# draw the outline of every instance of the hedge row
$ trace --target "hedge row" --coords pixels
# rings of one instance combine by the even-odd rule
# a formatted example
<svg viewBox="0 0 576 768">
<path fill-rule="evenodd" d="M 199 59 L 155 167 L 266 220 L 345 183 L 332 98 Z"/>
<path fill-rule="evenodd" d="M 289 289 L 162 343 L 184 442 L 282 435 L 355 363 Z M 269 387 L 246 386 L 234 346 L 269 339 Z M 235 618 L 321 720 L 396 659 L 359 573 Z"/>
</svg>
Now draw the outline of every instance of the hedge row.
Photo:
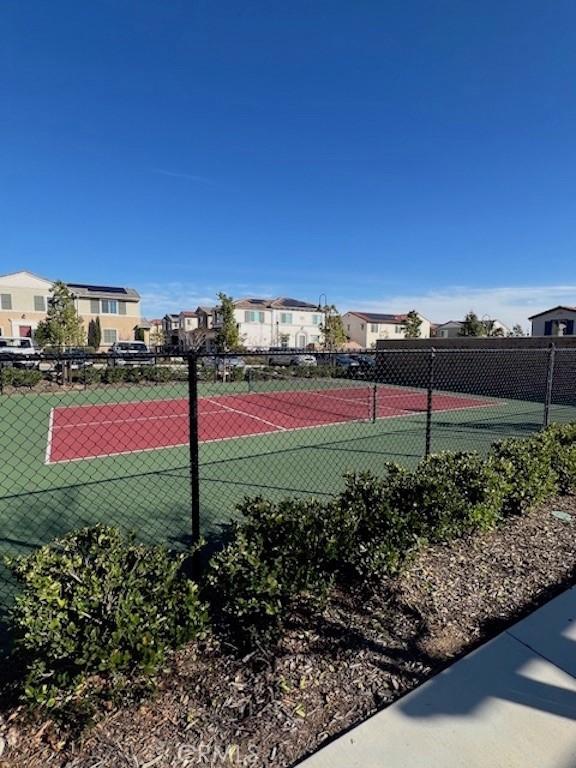
<svg viewBox="0 0 576 768">
<path fill-rule="evenodd" d="M 429 457 L 412 470 L 388 463 L 384 479 L 368 473 L 347 476 L 345 490 L 333 501 L 294 499 L 272 502 L 260 497 L 245 500 L 240 509 L 243 520 L 235 526 L 233 540 L 213 559 L 209 579 L 220 624 L 236 643 L 244 647 L 275 638 L 295 601 L 321 602 L 334 582 L 348 586 L 354 582 L 366 586 L 396 572 L 415 549 L 426 542 L 441 542 L 493 527 L 509 515 L 519 514 L 557 491 L 566 493 L 576 488 L 576 425 L 555 425 L 526 439 L 507 439 L 495 444 L 486 458 L 474 453 L 444 453 Z"/>
<path fill-rule="evenodd" d="M 576 491 L 576 424 L 555 425 L 526 439 L 508 439 L 495 444 L 485 458 L 473 453 L 444 453 L 429 457 L 412 470 L 386 463 L 383 478 L 369 473 L 348 475 L 343 492 L 333 500 L 246 498 L 241 505 L 242 521 L 234 526 L 231 542 L 211 560 L 202 597 L 183 569 L 185 560 L 161 547 L 144 547 L 121 535 L 117 530 L 100 526 L 75 533 L 7 564 L 22 587 L 12 616 L 17 659 L 25 671 L 24 697 L 33 704 L 76 719 L 97 700 L 134 687 L 134 680 L 147 684 L 162 664 L 168 650 L 205 632 L 208 604 L 216 624 L 239 648 L 254 647 L 276 638 L 295 602 L 321 608 L 332 585 L 372 587 L 386 576 L 398 572 L 408 557 L 425 542 L 442 542 L 493 527 L 508 516 L 519 514 L 552 494 Z"/>
<path fill-rule="evenodd" d="M 3 386 L 11 386 L 17 388 L 33 388 L 41 381 L 43 377 L 41 372 L 37 370 L 20 369 L 11 367 L 0 369 L 0 381 Z"/>
</svg>

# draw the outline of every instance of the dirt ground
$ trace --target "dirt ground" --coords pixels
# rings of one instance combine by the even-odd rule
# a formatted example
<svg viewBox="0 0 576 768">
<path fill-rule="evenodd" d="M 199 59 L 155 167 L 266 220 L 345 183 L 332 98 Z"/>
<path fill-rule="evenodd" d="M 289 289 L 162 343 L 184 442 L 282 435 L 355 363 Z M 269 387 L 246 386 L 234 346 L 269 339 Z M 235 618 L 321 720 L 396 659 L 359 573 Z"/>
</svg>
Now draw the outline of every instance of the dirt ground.
<svg viewBox="0 0 576 768">
<path fill-rule="evenodd" d="M 461 655 L 576 581 L 576 498 L 564 497 L 550 501 L 521 518 L 512 519 L 498 530 L 422 551 L 398 579 L 384 581 L 378 593 L 369 597 L 335 593 L 322 616 L 296 615 L 275 653 L 255 653 L 241 659 L 210 639 L 200 647 L 191 645 L 175 653 L 153 696 L 137 705 L 112 710 L 80 737 L 70 740 L 51 722 L 30 721 L 22 709 L 5 712 L 0 723 L 0 765 L 4 768 L 44 768 L 48 766 L 72 768 L 176 768 L 199 765 L 289 766 L 321 746 L 327 740 L 398 698 Z"/>
</svg>

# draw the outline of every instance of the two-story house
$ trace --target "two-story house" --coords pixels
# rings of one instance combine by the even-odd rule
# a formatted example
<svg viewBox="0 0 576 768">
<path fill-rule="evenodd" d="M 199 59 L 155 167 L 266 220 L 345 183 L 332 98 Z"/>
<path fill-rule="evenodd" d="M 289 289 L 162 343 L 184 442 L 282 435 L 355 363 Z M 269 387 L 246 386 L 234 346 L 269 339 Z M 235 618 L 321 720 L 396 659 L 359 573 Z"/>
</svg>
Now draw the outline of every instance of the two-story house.
<svg viewBox="0 0 576 768">
<path fill-rule="evenodd" d="M 357 343 L 363 348 L 368 349 L 375 348 L 377 340 L 386 339 L 401 339 L 406 337 L 406 314 L 388 314 L 367 312 L 349 311 L 343 315 L 342 319 L 345 331 L 350 341 Z M 420 338 L 429 338 L 431 325 L 429 320 L 419 314 L 421 322 L 420 329 Z"/>
<path fill-rule="evenodd" d="M 531 336 L 572 336 L 576 335 L 576 307 L 562 306 L 558 306 L 533 315 L 529 319 L 531 322 Z"/>
<path fill-rule="evenodd" d="M 134 289 L 112 286 L 102 286 L 72 283 L 66 283 L 74 298 L 77 312 L 86 330 L 90 321 L 99 317 L 102 333 L 101 348 L 105 350 L 116 341 L 134 339 L 136 328 L 141 324 L 140 296 Z M 33 337 L 39 322 L 46 319 L 52 285 L 52 281 L 26 271 L 22 271 L 0 276 L 0 336 Z"/>
<path fill-rule="evenodd" d="M 135 336 L 135 330 L 141 323 L 140 297 L 137 291 L 131 288 L 72 283 L 66 283 L 74 297 L 78 314 L 82 319 L 86 329 L 90 321 L 99 318 L 101 329 L 101 349 L 105 350 L 117 341 L 124 341 L 133 340 Z"/>
<path fill-rule="evenodd" d="M 39 322 L 45 319 L 52 282 L 25 270 L 0 276 L 0 336 L 23 337 L 33 337 Z"/>
<path fill-rule="evenodd" d="M 265 298 L 248 297 L 234 301 L 236 319 L 242 344 L 249 349 L 256 350 L 277 347 L 305 349 L 317 347 L 321 342 L 321 329 L 324 315 L 317 305 L 289 297 Z M 220 320 L 216 311 L 216 326 Z"/>
</svg>

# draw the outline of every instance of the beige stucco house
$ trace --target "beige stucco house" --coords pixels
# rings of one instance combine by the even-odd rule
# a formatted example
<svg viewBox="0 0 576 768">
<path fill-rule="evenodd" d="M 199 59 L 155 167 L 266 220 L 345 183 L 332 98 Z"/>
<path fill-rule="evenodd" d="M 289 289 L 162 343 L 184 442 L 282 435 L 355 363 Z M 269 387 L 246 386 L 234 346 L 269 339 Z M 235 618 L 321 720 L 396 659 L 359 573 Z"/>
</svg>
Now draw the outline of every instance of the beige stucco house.
<svg viewBox="0 0 576 768">
<path fill-rule="evenodd" d="M 406 314 L 387 314 L 366 312 L 350 311 L 344 314 L 342 318 L 345 331 L 350 341 L 355 342 L 365 349 L 375 348 L 377 340 L 388 339 L 404 339 L 406 334 Z M 430 334 L 431 322 L 419 314 L 421 320 L 420 333 L 420 338 L 428 338 Z"/>
<path fill-rule="evenodd" d="M 86 331 L 90 320 L 99 318 L 102 331 L 101 348 L 105 350 L 117 340 L 134 340 L 136 328 L 141 324 L 140 296 L 134 289 L 121 287 L 71 283 L 67 284 L 74 297 L 78 314 L 82 319 Z M 39 322 L 45 320 L 52 281 L 27 271 L 21 271 L 0 276 L 0 336 L 33 337 Z"/>
</svg>

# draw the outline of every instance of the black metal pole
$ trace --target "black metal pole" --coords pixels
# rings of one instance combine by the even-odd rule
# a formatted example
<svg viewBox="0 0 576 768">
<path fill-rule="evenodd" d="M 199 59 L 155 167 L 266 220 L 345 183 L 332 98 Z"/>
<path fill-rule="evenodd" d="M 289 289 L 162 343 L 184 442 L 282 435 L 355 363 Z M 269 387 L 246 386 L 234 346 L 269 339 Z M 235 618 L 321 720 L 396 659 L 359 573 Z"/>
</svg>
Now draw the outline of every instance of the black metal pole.
<svg viewBox="0 0 576 768">
<path fill-rule="evenodd" d="M 188 355 L 188 387 L 189 409 L 189 449 L 190 471 L 191 509 L 191 535 L 192 545 L 196 545 L 200 539 L 200 497 L 198 419 L 198 390 L 197 367 L 197 355 L 194 351 Z"/>
<path fill-rule="evenodd" d="M 428 375 L 427 398 L 426 423 L 425 448 L 425 455 L 426 459 L 430 455 L 431 447 L 432 413 L 433 398 L 435 366 L 435 362 L 436 352 L 435 348 L 431 348 L 429 358 Z"/>
<path fill-rule="evenodd" d="M 546 391 L 545 396 L 544 411 L 543 424 L 544 428 L 548 427 L 550 420 L 550 409 L 552 398 L 555 365 L 556 345 L 553 343 L 550 344 L 547 369 Z"/>
</svg>

